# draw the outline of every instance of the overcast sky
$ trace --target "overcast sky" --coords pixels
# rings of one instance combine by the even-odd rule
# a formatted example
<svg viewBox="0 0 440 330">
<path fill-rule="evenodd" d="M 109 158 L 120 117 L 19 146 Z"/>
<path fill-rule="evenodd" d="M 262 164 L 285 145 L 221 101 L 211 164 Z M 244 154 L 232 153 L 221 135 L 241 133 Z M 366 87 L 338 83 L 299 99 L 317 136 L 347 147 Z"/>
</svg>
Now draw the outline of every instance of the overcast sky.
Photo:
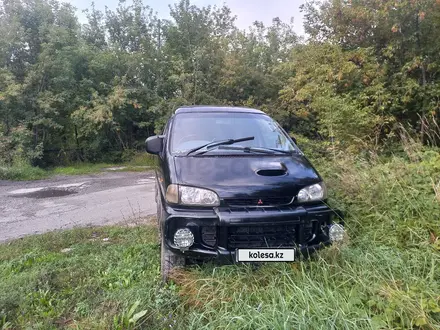
<svg viewBox="0 0 440 330">
<path fill-rule="evenodd" d="M 271 22 L 272 18 L 278 17 L 283 21 L 287 22 L 294 16 L 294 23 L 295 31 L 299 34 L 303 35 L 302 17 L 299 8 L 306 0 L 193 0 L 190 2 L 199 6 L 212 5 L 222 6 L 220 5 L 225 4 L 232 10 L 233 14 L 237 16 L 237 27 L 244 29 L 251 25 L 255 20 L 262 21 L 268 26 Z M 157 12 L 159 17 L 164 18 L 168 18 L 169 9 L 168 5 L 178 1 L 168 0 L 144 0 L 144 4 L 149 5 L 153 10 Z M 78 15 L 81 22 L 84 22 L 84 16 L 82 10 L 90 7 L 92 0 L 64 0 L 74 5 L 78 10 Z M 117 6 L 118 0 L 111 0 L 103 1 L 95 0 L 96 9 L 104 10 L 105 6 L 113 9 Z"/>
</svg>

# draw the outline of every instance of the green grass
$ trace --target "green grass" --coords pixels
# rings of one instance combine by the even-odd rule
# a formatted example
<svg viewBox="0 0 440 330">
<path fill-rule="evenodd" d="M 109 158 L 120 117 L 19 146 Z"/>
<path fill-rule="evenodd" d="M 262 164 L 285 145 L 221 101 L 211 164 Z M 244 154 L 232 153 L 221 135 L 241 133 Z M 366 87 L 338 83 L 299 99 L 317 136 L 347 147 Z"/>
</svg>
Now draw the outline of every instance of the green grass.
<svg viewBox="0 0 440 330">
<path fill-rule="evenodd" d="M 129 318 L 123 316 L 138 300 L 142 303 L 140 307 L 145 308 L 148 301 L 155 302 L 167 293 L 157 285 L 158 267 L 158 247 L 156 243 L 155 231 L 152 227 L 126 228 L 115 228 L 82 229 L 30 237 L 0 246 L 0 324 L 8 322 L 11 328 L 52 329 L 75 324 L 85 329 L 95 328 L 108 329 L 114 325 L 121 329 L 125 329 Z M 71 252 L 61 252 L 66 248 L 71 248 Z"/>
<path fill-rule="evenodd" d="M 11 328 L 22 329 L 54 329 L 59 328 L 92 329 L 129 329 L 134 315 L 141 312 L 142 317 L 135 323 L 141 329 L 166 329 L 171 324 L 174 329 L 353 329 L 376 329 L 393 328 L 408 329 L 417 325 L 427 329 L 437 328 L 440 324 L 439 289 L 440 276 L 438 269 L 440 257 L 431 247 L 398 250 L 363 239 L 324 251 L 313 260 L 288 264 L 266 264 L 257 269 L 247 266 L 226 266 L 204 265 L 174 274 L 174 283 L 162 286 L 159 279 L 159 248 L 157 244 L 156 227 L 143 226 L 135 228 L 119 228 L 113 227 L 80 229 L 31 237 L 0 246 L 0 320 Z M 61 252 L 70 247 L 70 252 Z"/>
<path fill-rule="evenodd" d="M 52 233 L 27 238 L 0 245 L 0 328 L 27 329 L 260 329 L 440 329 L 440 193 L 440 153 L 436 150 L 427 150 L 411 161 L 404 157 L 393 157 L 383 160 L 368 161 L 340 155 L 328 158 L 315 158 L 313 162 L 327 181 L 330 191 L 332 204 L 345 209 L 348 238 L 344 243 L 322 251 L 311 260 L 279 264 L 263 264 L 257 268 L 244 265 L 217 266 L 209 264 L 175 272 L 172 283 L 164 286 L 160 284 L 159 255 L 156 230 L 153 226 L 91 228 Z M 61 252 L 66 248 L 71 248 L 70 252 Z"/>
<path fill-rule="evenodd" d="M 25 165 L 7 166 L 0 165 L 0 180 L 12 180 L 16 181 L 23 180 L 37 180 L 46 178 L 50 175 L 48 172 L 38 167 L 33 167 L 29 165 Z"/>
<path fill-rule="evenodd" d="M 33 167 L 29 165 L 0 166 L 0 180 L 12 180 L 16 181 L 31 180 L 37 180 L 47 178 L 56 175 L 80 175 L 98 173 L 105 171 L 106 168 L 117 167 L 124 167 L 115 171 L 134 172 L 142 172 L 151 169 L 155 164 L 154 156 L 149 155 L 145 153 L 134 154 L 131 160 L 117 164 L 97 163 L 74 163 L 70 165 L 48 169 L 42 169 L 38 167 Z"/>
<path fill-rule="evenodd" d="M 155 157 L 146 153 L 137 153 L 129 160 L 125 162 L 117 164 L 112 164 L 100 163 L 96 164 L 90 163 L 77 163 L 69 166 L 59 167 L 50 170 L 51 175 L 77 175 L 86 174 L 97 173 L 101 172 L 107 168 L 114 167 L 121 167 L 121 169 L 115 171 L 126 171 L 141 172 L 152 168 L 155 164 Z"/>
<path fill-rule="evenodd" d="M 99 164 L 89 163 L 76 163 L 69 166 L 57 167 L 47 171 L 52 175 L 80 175 L 96 173 L 102 172 L 105 168 L 117 166 L 113 164 L 97 163 Z"/>
<path fill-rule="evenodd" d="M 151 167 L 155 166 L 157 157 L 153 155 L 152 155 L 145 152 L 141 153 L 136 153 L 129 161 L 125 163 L 128 166 L 134 167 L 137 166 L 151 166 Z"/>
</svg>

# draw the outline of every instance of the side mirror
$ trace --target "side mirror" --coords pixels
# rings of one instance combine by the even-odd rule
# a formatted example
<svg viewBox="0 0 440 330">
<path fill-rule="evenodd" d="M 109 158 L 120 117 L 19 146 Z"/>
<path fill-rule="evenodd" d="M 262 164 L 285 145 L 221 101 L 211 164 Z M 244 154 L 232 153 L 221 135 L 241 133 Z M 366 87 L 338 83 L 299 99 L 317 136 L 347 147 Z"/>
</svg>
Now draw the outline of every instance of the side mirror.
<svg viewBox="0 0 440 330">
<path fill-rule="evenodd" d="M 292 135 L 290 135 L 290 137 L 293 141 L 296 145 L 297 143 L 297 142 L 296 138 Z"/>
<path fill-rule="evenodd" d="M 146 144 L 146 151 L 151 154 L 159 154 L 163 149 L 163 144 L 164 136 L 162 135 L 155 135 L 157 136 L 152 136 L 146 139 L 145 146 Z"/>
</svg>

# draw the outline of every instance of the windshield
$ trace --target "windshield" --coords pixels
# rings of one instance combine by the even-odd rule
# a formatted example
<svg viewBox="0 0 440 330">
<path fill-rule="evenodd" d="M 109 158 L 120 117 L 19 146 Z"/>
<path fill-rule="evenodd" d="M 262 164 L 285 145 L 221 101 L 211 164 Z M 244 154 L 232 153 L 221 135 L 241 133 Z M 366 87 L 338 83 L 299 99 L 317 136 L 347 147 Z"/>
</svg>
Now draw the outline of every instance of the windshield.
<svg viewBox="0 0 440 330">
<path fill-rule="evenodd" d="M 268 116 L 260 114 L 238 113 L 229 112 L 225 113 L 211 112 L 213 113 L 187 113 L 179 114 L 175 117 L 172 129 L 171 138 L 171 152 L 174 154 L 182 154 L 211 142 L 232 139 L 239 139 L 245 137 L 254 137 L 254 139 L 237 143 L 233 145 L 248 147 L 268 148 L 286 151 L 296 151 L 295 147 L 276 122 Z M 214 148 L 209 152 L 218 153 L 236 153 L 240 150 L 228 150 Z"/>
</svg>

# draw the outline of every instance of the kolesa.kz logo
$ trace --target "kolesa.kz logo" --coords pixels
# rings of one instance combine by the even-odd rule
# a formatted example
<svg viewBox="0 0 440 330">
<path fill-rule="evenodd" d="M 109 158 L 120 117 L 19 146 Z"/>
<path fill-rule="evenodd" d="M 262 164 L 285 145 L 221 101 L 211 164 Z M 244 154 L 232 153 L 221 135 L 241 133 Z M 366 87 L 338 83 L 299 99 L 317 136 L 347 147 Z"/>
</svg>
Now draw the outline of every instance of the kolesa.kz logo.
<svg viewBox="0 0 440 330">
<path fill-rule="evenodd" d="M 260 251 L 256 252 L 253 252 L 249 251 L 249 259 L 255 259 L 262 258 L 271 259 L 275 258 L 278 259 L 278 258 L 282 259 L 283 257 L 284 252 L 267 253 L 261 253 Z"/>
<path fill-rule="evenodd" d="M 249 262 L 270 261 L 279 261 L 277 262 L 286 261 L 294 261 L 294 249 L 237 249 L 236 252 L 236 260 L 239 262 Z"/>
</svg>

